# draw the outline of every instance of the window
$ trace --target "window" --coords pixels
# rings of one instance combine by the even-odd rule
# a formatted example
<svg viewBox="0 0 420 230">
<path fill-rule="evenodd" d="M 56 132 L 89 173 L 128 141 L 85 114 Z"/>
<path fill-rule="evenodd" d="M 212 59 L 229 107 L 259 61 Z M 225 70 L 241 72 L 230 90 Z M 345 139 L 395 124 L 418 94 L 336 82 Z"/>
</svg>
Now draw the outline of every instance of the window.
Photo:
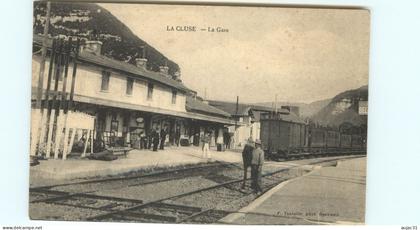
<svg viewBox="0 0 420 230">
<path fill-rule="evenodd" d="M 110 72 L 106 71 L 102 71 L 102 78 L 101 87 L 101 91 L 108 91 L 109 87 Z"/>
<path fill-rule="evenodd" d="M 120 123 L 116 120 L 111 120 L 111 124 L 110 131 L 113 132 L 118 132 L 118 128 L 119 124 L 117 123 Z"/>
<path fill-rule="evenodd" d="M 118 132 L 118 128 L 119 124 L 117 123 L 119 123 L 117 119 L 117 115 L 114 111 L 114 113 L 111 113 L 111 120 L 110 131 L 113 132 Z"/>
<path fill-rule="evenodd" d="M 152 83 L 148 83 L 148 88 L 147 99 L 151 100 L 153 96 L 153 89 L 154 85 Z"/>
<path fill-rule="evenodd" d="M 126 93 L 128 95 L 132 95 L 133 91 L 133 87 L 134 79 L 130 78 L 127 78 Z"/>
<path fill-rule="evenodd" d="M 177 91 L 173 90 L 172 93 L 172 104 L 176 104 L 176 101 Z"/>
</svg>

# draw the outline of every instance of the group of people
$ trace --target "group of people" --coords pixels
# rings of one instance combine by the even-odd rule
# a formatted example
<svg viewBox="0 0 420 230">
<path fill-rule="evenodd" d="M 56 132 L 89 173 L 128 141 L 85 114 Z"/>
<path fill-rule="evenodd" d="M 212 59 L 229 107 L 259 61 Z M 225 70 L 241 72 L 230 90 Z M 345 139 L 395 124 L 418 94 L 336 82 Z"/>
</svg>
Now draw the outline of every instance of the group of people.
<svg viewBox="0 0 420 230">
<path fill-rule="evenodd" d="M 261 183 L 262 183 L 261 176 L 262 178 L 262 167 L 264 163 L 264 152 L 261 146 L 261 141 L 257 139 L 255 142 L 250 138 L 244 148 L 242 152 L 243 163 L 244 173 L 242 188 L 243 190 L 246 184 L 247 178 L 248 168 L 251 168 L 251 187 L 254 191 L 254 192 L 258 194 L 262 193 Z"/>
<path fill-rule="evenodd" d="M 211 160 L 210 143 L 213 137 L 214 137 L 211 131 L 207 132 L 205 132 L 204 135 L 200 136 L 201 145 L 202 149 L 202 154 L 203 158 L 208 158 L 206 159 Z M 222 134 L 219 133 L 219 136 L 216 136 L 216 145 L 218 145 L 218 151 L 223 151 L 222 148 L 226 149 L 230 149 L 231 143 L 232 138 L 230 133 L 226 132 L 222 132 L 224 133 Z"/>
<path fill-rule="evenodd" d="M 168 132 L 166 127 L 163 127 L 163 128 L 159 130 L 159 128 L 151 129 L 148 133 L 148 135 L 144 134 L 146 133 L 141 133 L 140 136 L 140 149 L 153 149 L 153 151 L 164 150 L 165 142 L 167 138 Z"/>
<path fill-rule="evenodd" d="M 261 141 L 258 139 L 254 141 L 250 138 L 245 145 L 242 154 L 244 173 L 243 180 L 242 189 L 244 189 L 246 185 L 248 171 L 251 167 L 251 187 L 255 193 L 260 194 L 262 191 L 261 185 L 262 181 L 262 167 L 264 163 L 264 152 L 262 149 Z M 159 131 L 159 128 L 153 129 L 150 131 L 148 137 L 143 133 L 140 135 L 142 148 L 147 149 L 153 149 L 153 151 L 164 150 L 165 141 L 168 134 L 166 126 Z M 206 132 L 200 139 L 202 143 L 202 157 L 207 160 L 211 162 L 211 157 L 210 144 L 212 136 L 210 132 Z M 178 146 L 179 144 L 179 136 L 176 131 L 175 137 L 175 141 Z"/>
</svg>

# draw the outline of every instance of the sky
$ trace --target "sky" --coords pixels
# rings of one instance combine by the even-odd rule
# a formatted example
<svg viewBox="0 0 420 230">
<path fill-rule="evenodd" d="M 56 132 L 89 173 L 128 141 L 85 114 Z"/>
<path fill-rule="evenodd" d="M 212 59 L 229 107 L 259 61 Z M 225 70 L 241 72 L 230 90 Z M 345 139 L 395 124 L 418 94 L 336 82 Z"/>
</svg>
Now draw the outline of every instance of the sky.
<svg viewBox="0 0 420 230">
<path fill-rule="evenodd" d="M 235 101 L 238 95 L 241 102 L 263 102 L 274 101 L 277 94 L 277 101 L 288 102 L 303 102 L 307 103 L 333 97 L 341 92 L 368 84 L 369 41 L 370 31 L 370 14 L 368 10 L 261 7 L 172 5 L 136 4 L 107 4 L 101 5 L 129 27 L 134 33 L 180 66 L 182 82 L 189 87 L 208 99 Z M 176 31 L 176 26 L 196 26 L 196 32 Z M 225 28 L 230 32 L 210 32 L 199 30 L 209 28 Z M 168 31 L 168 27 L 174 27 L 175 31 Z"/>
</svg>

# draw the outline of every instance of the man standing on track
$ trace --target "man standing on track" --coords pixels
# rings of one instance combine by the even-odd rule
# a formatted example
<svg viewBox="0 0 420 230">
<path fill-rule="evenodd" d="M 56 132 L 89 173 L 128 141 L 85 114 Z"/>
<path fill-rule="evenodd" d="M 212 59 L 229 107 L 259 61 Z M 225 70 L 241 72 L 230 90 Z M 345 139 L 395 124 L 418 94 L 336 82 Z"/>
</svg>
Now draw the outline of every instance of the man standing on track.
<svg viewBox="0 0 420 230">
<path fill-rule="evenodd" d="M 244 148 L 242 152 L 243 165 L 244 171 L 243 183 L 241 188 L 244 189 L 246 184 L 247 176 L 248 172 L 248 168 L 250 168 L 251 167 L 252 153 L 254 149 L 254 144 L 252 139 L 250 138 L 249 138 L 247 143 Z"/>
<path fill-rule="evenodd" d="M 252 182 L 251 186 L 253 189 L 255 193 L 259 194 L 262 192 L 261 185 L 262 167 L 264 163 L 264 152 L 261 148 L 261 142 L 258 138 L 255 142 L 255 148 L 252 153 L 251 168 L 251 174 Z"/>
</svg>

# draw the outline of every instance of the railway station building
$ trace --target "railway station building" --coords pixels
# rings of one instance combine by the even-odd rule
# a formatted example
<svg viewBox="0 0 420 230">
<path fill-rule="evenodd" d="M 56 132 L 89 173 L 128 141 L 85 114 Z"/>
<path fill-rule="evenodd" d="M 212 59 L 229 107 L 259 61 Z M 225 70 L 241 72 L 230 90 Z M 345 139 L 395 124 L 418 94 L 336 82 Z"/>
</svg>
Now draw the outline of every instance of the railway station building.
<svg viewBox="0 0 420 230">
<path fill-rule="evenodd" d="M 120 61 L 101 55 L 101 41 L 88 41 L 81 46 L 79 54 L 74 87 L 74 110 L 69 113 L 68 123 L 73 129 L 72 138 L 76 139 L 74 143 L 81 138 L 89 138 L 89 130 L 94 140 L 99 140 L 108 146 L 121 145 L 133 145 L 140 135 L 148 135 L 152 129 L 160 129 L 166 126 L 169 136 L 166 141 L 168 145 L 175 144 L 175 136 L 178 132 L 183 138 L 187 138 L 192 144 L 198 145 L 200 136 L 206 131 L 214 133 L 212 143 L 214 145 L 218 136 L 222 135 L 224 128 L 234 124 L 229 113 L 209 105 L 196 96 L 196 92 L 184 85 L 179 75 L 170 75 L 168 66 L 161 66 L 158 72 L 152 71 L 146 68 L 147 58 L 137 58 L 135 65 Z M 32 60 L 32 98 L 33 110 L 37 91 L 40 65 L 42 58 L 40 54 L 34 54 Z M 31 128 L 31 139 L 41 135 L 42 140 L 49 146 L 56 142 L 60 143 L 64 140 L 56 139 L 57 135 L 42 135 L 42 129 Z M 33 46 L 39 50 L 42 45 L 42 36 L 34 35 Z M 50 125 L 55 129 L 62 128 L 61 120 L 58 116 L 56 123 Z M 41 118 L 32 112 L 32 124 L 36 123 Z M 48 152 L 55 150 L 64 151 L 59 143 Z M 58 89 L 62 88 L 64 81 L 61 76 L 58 80 Z M 43 89 L 45 93 L 48 78 L 44 77 Z M 47 54 L 45 69 L 49 69 L 49 59 Z M 72 80 L 68 77 L 65 84 L 70 85 Z M 73 71 L 73 66 L 69 64 L 69 74 Z M 52 38 L 48 42 L 50 49 L 52 45 Z M 31 147 L 31 155 L 36 154 Z M 53 85 L 56 79 L 51 79 Z M 73 146 L 72 139 L 69 146 Z M 44 93 L 42 99 L 46 99 Z"/>
</svg>

